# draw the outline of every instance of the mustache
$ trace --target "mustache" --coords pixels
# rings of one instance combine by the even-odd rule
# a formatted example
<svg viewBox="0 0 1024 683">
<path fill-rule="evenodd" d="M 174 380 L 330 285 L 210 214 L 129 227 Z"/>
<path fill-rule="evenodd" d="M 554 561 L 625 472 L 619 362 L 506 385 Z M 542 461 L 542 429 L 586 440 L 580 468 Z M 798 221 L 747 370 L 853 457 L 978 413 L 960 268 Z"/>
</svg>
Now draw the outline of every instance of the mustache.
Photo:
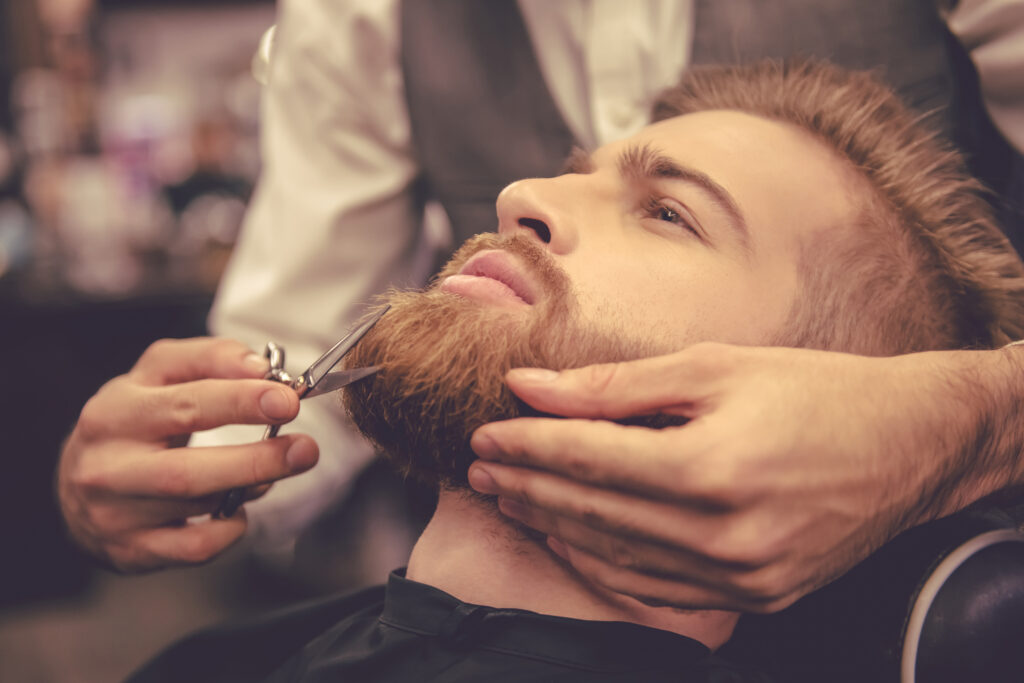
<svg viewBox="0 0 1024 683">
<path fill-rule="evenodd" d="M 503 235 L 496 233 L 482 233 L 468 239 L 455 253 L 429 285 L 430 290 L 437 287 L 444 278 L 458 273 L 468 260 L 478 253 L 485 250 L 501 250 L 513 254 L 524 265 L 529 275 L 533 277 L 548 296 L 548 300 L 565 302 L 572 294 L 571 281 L 563 269 L 558 266 L 550 252 L 535 239 L 520 233 L 509 235 Z"/>
</svg>

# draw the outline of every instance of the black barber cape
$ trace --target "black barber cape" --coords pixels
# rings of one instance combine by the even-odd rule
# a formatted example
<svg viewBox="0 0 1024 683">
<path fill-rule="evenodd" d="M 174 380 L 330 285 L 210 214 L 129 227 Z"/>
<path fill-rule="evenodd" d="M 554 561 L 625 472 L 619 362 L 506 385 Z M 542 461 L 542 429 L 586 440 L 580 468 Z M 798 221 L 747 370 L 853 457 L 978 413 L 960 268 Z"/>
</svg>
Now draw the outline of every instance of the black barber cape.
<svg viewBox="0 0 1024 683">
<path fill-rule="evenodd" d="M 387 584 L 342 597 L 306 603 L 242 624 L 218 627 L 197 633 L 170 647 L 129 679 L 130 683 L 263 681 L 277 683 L 297 681 L 406 683 L 433 682 L 437 683 L 534 681 L 585 682 L 770 683 L 767 677 L 742 671 L 712 656 L 706 647 L 693 639 L 638 625 L 621 622 L 599 622 L 548 616 L 517 609 L 496 609 L 467 604 L 433 587 L 406 579 L 401 571 L 392 573 Z"/>
</svg>

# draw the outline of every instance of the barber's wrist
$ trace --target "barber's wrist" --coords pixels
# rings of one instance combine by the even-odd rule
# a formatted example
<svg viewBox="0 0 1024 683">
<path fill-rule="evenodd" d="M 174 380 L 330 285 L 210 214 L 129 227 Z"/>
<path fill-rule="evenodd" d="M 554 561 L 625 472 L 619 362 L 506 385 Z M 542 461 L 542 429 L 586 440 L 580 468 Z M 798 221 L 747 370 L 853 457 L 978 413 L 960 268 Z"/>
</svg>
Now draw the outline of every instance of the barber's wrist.
<svg viewBox="0 0 1024 683">
<path fill-rule="evenodd" d="M 951 428 L 945 431 L 947 442 L 958 449 L 949 465 L 950 480 L 939 516 L 951 514 L 982 499 L 1020 487 L 1024 482 L 1024 345 L 1015 342 L 995 351 L 957 351 L 944 354 L 949 360 L 946 386 L 948 391 L 941 400 L 948 401 L 946 412 Z"/>
<path fill-rule="evenodd" d="M 1002 378 L 1005 388 L 1005 395 L 1001 397 L 999 422 L 993 422 L 992 431 L 996 439 L 1002 434 L 1001 444 L 997 444 L 998 450 L 994 456 L 1005 461 L 1008 472 L 1007 479 L 1004 486 L 1019 490 L 1024 484 L 1024 340 L 1017 340 L 999 350 L 1004 368 Z"/>
</svg>

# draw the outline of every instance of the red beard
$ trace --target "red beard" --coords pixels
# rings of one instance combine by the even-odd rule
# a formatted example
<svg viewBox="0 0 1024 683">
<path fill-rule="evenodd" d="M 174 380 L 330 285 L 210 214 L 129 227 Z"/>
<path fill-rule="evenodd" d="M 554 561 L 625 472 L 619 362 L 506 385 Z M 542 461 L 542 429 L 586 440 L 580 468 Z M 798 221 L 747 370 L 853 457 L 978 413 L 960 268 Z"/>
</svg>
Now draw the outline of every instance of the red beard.
<svg viewBox="0 0 1024 683">
<path fill-rule="evenodd" d="M 383 366 L 383 371 L 346 389 L 342 401 L 356 425 L 392 462 L 402 473 L 434 486 L 466 488 L 466 470 L 475 457 L 468 445 L 473 431 L 487 422 L 537 414 L 511 394 L 503 377 L 513 367 L 542 367 L 556 370 L 650 355 L 638 344 L 624 342 L 620 335 L 605 335 L 582 324 L 568 278 L 535 240 L 522 236 L 507 238 L 489 232 L 467 240 L 426 291 L 390 291 L 384 299 L 392 308 L 346 358 L 345 367 Z M 505 249 L 524 263 L 543 293 L 536 305 L 526 310 L 510 310 L 438 291 L 437 284 L 449 275 L 456 274 L 471 256 L 484 249 Z"/>
</svg>

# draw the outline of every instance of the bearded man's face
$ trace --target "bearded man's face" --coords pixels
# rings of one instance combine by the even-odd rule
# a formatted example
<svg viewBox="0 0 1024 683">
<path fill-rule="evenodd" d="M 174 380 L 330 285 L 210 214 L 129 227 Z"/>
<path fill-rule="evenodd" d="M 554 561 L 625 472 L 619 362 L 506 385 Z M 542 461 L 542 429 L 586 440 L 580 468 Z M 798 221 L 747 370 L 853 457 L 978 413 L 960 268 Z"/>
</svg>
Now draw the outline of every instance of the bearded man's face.
<svg viewBox="0 0 1024 683">
<path fill-rule="evenodd" d="M 667 353 L 703 340 L 762 345 L 779 335 L 796 298 L 801 250 L 809 238 L 856 222 L 847 169 L 822 143 L 792 126 L 732 111 L 709 111 L 655 123 L 629 139 L 603 147 L 592 156 L 576 155 L 571 172 L 555 178 L 518 181 L 504 190 L 498 200 L 499 233 L 480 235 L 467 242 L 426 292 L 392 292 L 386 301 L 393 307 L 349 356 L 347 367 L 382 365 L 383 371 L 350 387 L 344 400 L 357 426 L 408 474 L 435 484 L 462 486 L 473 455 L 467 445 L 473 431 L 484 423 L 526 414 L 503 383 L 506 371 L 521 366 L 560 369 Z"/>
</svg>

